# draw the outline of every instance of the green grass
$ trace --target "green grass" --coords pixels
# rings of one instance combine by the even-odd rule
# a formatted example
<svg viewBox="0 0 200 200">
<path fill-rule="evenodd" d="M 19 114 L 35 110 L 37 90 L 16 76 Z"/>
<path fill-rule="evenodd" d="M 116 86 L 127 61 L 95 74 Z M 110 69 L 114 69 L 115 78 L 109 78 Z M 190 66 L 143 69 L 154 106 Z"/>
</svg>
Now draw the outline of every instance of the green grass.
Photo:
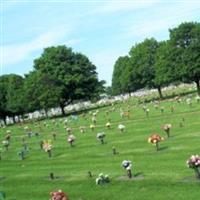
<svg viewBox="0 0 200 200">
<path fill-rule="evenodd" d="M 133 99 L 123 103 L 119 103 L 112 106 L 99 109 L 97 117 L 97 126 L 93 132 L 88 128 L 91 123 L 91 116 L 88 112 L 85 119 L 80 115 L 77 121 L 70 120 L 69 126 L 73 128 L 72 133 L 76 136 L 75 147 L 71 148 L 67 142 L 66 138 L 67 134 L 60 119 L 56 119 L 58 126 L 53 125 L 53 120 L 46 120 L 48 127 L 43 127 L 43 121 L 40 123 L 43 129 L 39 138 L 35 137 L 28 138 L 25 133 L 23 127 L 28 125 L 34 131 L 39 131 L 37 126 L 38 122 L 27 124 L 21 126 L 17 125 L 8 127 L 0 130 L 0 141 L 3 140 L 8 129 L 12 132 L 11 144 L 8 153 L 3 150 L 0 164 L 0 177 L 6 177 L 0 180 L 0 191 L 5 191 L 7 195 L 7 199 L 28 200 L 45 200 L 50 198 L 48 193 L 54 190 L 61 189 L 67 193 L 71 200 L 146 200 L 144 199 L 163 200 L 186 199 L 188 200 L 199 199 L 200 191 L 200 182 L 195 181 L 194 177 L 194 173 L 192 169 L 187 168 L 186 161 L 192 154 L 200 154 L 200 105 L 193 99 L 191 108 L 184 101 L 180 104 L 175 101 L 164 101 L 159 105 L 165 108 L 164 112 L 162 115 L 159 108 L 156 110 L 153 103 L 146 104 L 150 110 L 149 117 L 146 117 L 141 105 L 137 105 L 137 99 Z M 166 138 L 166 135 L 160 127 L 165 123 L 172 123 L 171 137 L 160 143 L 161 150 L 156 152 L 155 147 L 147 142 L 148 137 L 153 133 L 158 133 Z M 125 159 L 132 160 L 133 166 L 132 170 L 134 175 L 140 173 L 145 179 L 131 181 L 118 179 L 120 177 L 126 175 L 126 171 L 121 167 L 121 162 Z M 57 134 L 57 140 L 53 142 L 52 158 L 48 158 L 47 153 L 40 149 L 39 141 L 45 139 L 52 139 L 52 130 L 56 130 Z M 23 135 L 26 139 L 30 150 L 23 161 L 19 159 L 18 153 L 22 147 L 21 138 Z M 101 172 L 109 175 L 111 179 L 111 183 L 101 186 L 95 185 L 95 179 Z M 120 119 L 120 108 L 127 110 L 130 105 L 131 114 L 131 118 Z M 96 134 L 101 131 L 106 132 L 105 144 L 102 146 L 96 138 Z M 118 123 L 123 123 L 126 127 L 125 133 L 120 133 L 117 129 Z M 61 178 L 51 181 L 48 178 L 50 172 L 54 172 L 55 176 L 59 176 Z M 82 125 L 87 126 L 86 133 L 80 133 L 79 128 Z M 104 128 L 109 117 L 111 120 L 111 129 Z M 119 154 L 112 156 L 112 147 L 115 146 Z M 185 119 L 184 126 L 180 129 L 179 124 L 183 118 Z M 93 178 L 87 178 L 87 172 L 92 171 Z M 171 113 L 170 108 L 173 104 L 175 108 L 174 113 Z M 109 109 L 109 115 L 104 114 Z M 115 110 L 111 110 L 114 106 Z"/>
</svg>

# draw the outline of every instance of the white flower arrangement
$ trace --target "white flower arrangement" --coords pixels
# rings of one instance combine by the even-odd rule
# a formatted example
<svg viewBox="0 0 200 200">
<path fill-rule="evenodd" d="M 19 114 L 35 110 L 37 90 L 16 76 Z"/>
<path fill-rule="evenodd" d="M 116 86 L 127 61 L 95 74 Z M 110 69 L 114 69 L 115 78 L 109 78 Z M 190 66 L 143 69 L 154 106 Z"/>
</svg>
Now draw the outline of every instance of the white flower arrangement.
<svg viewBox="0 0 200 200">
<path fill-rule="evenodd" d="M 104 132 L 100 133 L 97 133 L 97 139 L 101 139 L 105 137 L 106 136 Z"/>
<path fill-rule="evenodd" d="M 91 130 L 93 131 L 95 127 L 95 125 L 93 124 L 91 124 L 90 127 Z"/>
<path fill-rule="evenodd" d="M 81 133 L 84 133 L 86 128 L 85 126 L 80 126 L 79 129 Z"/>
<path fill-rule="evenodd" d="M 92 118 L 92 122 L 95 123 L 96 123 L 97 119 L 96 121 L 96 116 L 93 116 Z"/>
<path fill-rule="evenodd" d="M 110 179 L 108 175 L 104 175 L 103 173 L 100 173 L 98 177 L 96 179 L 96 185 L 100 185 L 103 184 L 111 182 L 110 181 Z"/>
<path fill-rule="evenodd" d="M 25 131 L 28 131 L 29 129 L 28 125 L 27 127 L 26 125 L 24 128 Z"/>
<path fill-rule="evenodd" d="M 118 128 L 122 133 L 124 131 L 125 127 L 125 125 L 121 124 L 120 125 L 119 123 Z"/>
<path fill-rule="evenodd" d="M 71 133 L 72 131 L 73 130 L 69 127 L 67 127 L 66 130 L 68 133 Z"/>
<path fill-rule="evenodd" d="M 7 140 L 3 140 L 2 143 L 2 145 L 6 147 L 9 146 L 9 141 Z"/>
<path fill-rule="evenodd" d="M 109 122 L 107 122 L 106 125 L 107 128 L 110 128 L 111 127 L 111 123 Z"/>
<path fill-rule="evenodd" d="M 96 135 L 97 139 L 102 143 L 100 144 L 104 144 L 104 140 L 105 136 L 106 136 L 104 132 L 100 133 L 97 133 L 97 137 Z"/>
<path fill-rule="evenodd" d="M 187 104 L 190 105 L 191 105 L 192 101 L 191 102 L 191 98 L 187 98 L 186 101 Z"/>
<path fill-rule="evenodd" d="M 200 102 L 200 96 L 196 96 L 195 98 L 198 103 Z"/>
<path fill-rule="evenodd" d="M 167 134 L 168 139 L 170 136 L 170 131 L 172 127 L 172 125 L 170 124 L 165 124 L 165 126 L 164 124 L 162 128 Z"/>
<path fill-rule="evenodd" d="M 69 143 L 73 143 L 75 141 L 76 137 L 75 136 L 71 134 L 72 135 L 69 135 L 67 140 L 68 140 Z"/>
<path fill-rule="evenodd" d="M 131 170 L 132 166 L 132 164 L 130 160 L 126 160 L 122 161 L 122 167 L 127 170 Z"/>
</svg>

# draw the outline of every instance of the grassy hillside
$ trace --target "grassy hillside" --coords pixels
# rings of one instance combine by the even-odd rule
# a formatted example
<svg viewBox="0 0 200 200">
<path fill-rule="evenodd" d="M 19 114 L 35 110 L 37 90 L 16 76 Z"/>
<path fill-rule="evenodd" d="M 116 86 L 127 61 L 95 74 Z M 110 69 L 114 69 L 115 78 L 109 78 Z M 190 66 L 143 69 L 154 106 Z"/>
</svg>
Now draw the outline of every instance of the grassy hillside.
<svg viewBox="0 0 200 200">
<path fill-rule="evenodd" d="M 67 133 L 64 127 L 64 122 L 65 118 L 44 121 L 20 125 L 11 126 L 0 130 L 0 142 L 4 140 L 7 130 L 11 130 L 11 140 L 8 152 L 2 147 L 2 159 L 0 162 L 0 191 L 5 191 L 7 195 L 7 199 L 28 200 L 44 200 L 49 199 L 49 193 L 53 190 L 61 189 L 67 193 L 71 200 L 141 200 L 150 199 L 156 200 L 199 199 L 200 191 L 200 181 L 195 180 L 193 170 L 186 167 L 186 160 L 193 154 L 200 154 L 200 104 L 193 97 L 191 107 L 186 103 L 186 99 L 182 99 L 181 104 L 174 100 L 162 101 L 156 109 L 155 103 L 149 103 L 145 105 L 150 109 L 148 118 L 143 110 L 143 104 L 138 105 L 138 99 L 133 99 L 107 107 L 98 110 L 97 119 L 97 125 L 93 132 L 89 127 L 91 123 L 92 114 L 97 110 L 85 114 L 87 115 L 81 115 L 76 119 L 69 117 L 67 126 L 72 128 L 72 134 L 76 136 L 75 146 L 71 148 L 67 141 Z M 131 160 L 133 165 L 132 170 L 133 174 L 138 177 L 133 180 L 129 180 L 125 178 L 126 172 L 121 166 L 121 162 L 126 159 Z M 160 150 L 157 152 L 154 145 L 147 143 L 148 137 L 153 133 L 157 133 L 166 138 L 160 145 Z M 53 147 L 52 152 L 52 156 L 50 159 L 45 151 L 40 149 L 40 140 L 51 139 Z M 111 179 L 111 183 L 100 186 L 95 185 L 95 179 L 101 172 L 109 175 Z M 24 137 L 29 147 L 25 160 L 21 160 L 18 154 L 22 148 L 22 137 Z M 166 134 L 160 127 L 166 123 L 172 123 L 171 136 L 168 140 Z M 39 137 L 33 136 L 28 139 L 24 126 L 31 128 L 33 132 L 40 132 Z M 105 142 L 103 145 L 96 139 L 96 134 L 103 131 L 106 133 Z M 124 111 L 130 110 L 130 118 L 120 118 L 120 108 Z M 126 125 L 125 132 L 121 133 L 117 128 L 119 123 Z M 54 180 L 49 180 L 49 173 L 53 172 L 58 178 Z M 86 133 L 80 133 L 79 126 L 86 126 Z M 112 155 L 112 148 L 114 145 L 119 153 L 116 155 Z M 111 122 L 111 128 L 107 129 L 105 125 L 109 118 Z M 57 133 L 57 137 L 54 142 L 52 135 L 53 131 Z M 93 178 L 88 177 L 88 171 L 92 172 Z M 174 113 L 171 112 L 171 106 L 174 106 Z M 160 107 L 164 107 L 164 112 L 161 113 Z M 179 127 L 181 122 L 184 127 Z"/>
</svg>

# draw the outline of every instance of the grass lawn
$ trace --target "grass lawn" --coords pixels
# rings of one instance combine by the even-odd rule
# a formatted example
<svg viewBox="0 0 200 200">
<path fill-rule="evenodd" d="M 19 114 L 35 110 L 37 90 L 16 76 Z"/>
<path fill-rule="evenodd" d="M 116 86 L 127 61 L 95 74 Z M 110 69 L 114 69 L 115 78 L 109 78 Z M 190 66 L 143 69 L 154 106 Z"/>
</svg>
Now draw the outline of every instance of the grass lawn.
<svg viewBox="0 0 200 200">
<path fill-rule="evenodd" d="M 67 141 L 67 135 L 63 121 L 67 118 L 60 118 L 53 120 L 48 120 L 26 124 L 22 126 L 18 125 L 10 126 L 4 129 L 0 129 L 0 141 L 4 141 L 7 129 L 11 131 L 11 140 L 8 152 L 2 147 L 2 159 L 0 162 L 0 191 L 5 191 L 7 195 L 8 200 L 14 199 L 19 200 L 46 200 L 50 198 L 49 193 L 54 190 L 61 189 L 67 193 L 71 200 L 144 200 L 148 199 L 155 200 L 195 200 L 200 199 L 200 182 L 194 178 L 194 171 L 186 166 L 186 160 L 193 154 L 200 154 L 200 105 L 193 97 L 191 106 L 187 105 L 185 99 L 180 103 L 170 100 L 162 101 L 156 110 L 153 102 L 146 105 L 150 111 L 148 118 L 143 110 L 143 105 L 138 105 L 137 100 L 133 99 L 107 107 L 99 109 L 97 116 L 97 125 L 93 132 L 89 127 L 91 123 L 92 114 L 88 112 L 85 117 L 81 114 L 77 120 L 67 117 L 69 121 L 67 126 L 72 128 L 72 133 L 76 136 L 75 146 L 71 148 Z M 128 180 L 122 176 L 126 176 L 126 172 L 121 166 L 121 162 L 126 159 L 133 161 L 132 173 L 140 178 L 133 180 Z M 149 136 L 154 133 L 158 133 L 166 139 L 159 144 L 160 150 L 156 151 L 155 146 L 147 142 Z M 52 152 L 52 156 L 50 159 L 45 151 L 40 149 L 39 141 L 51 138 L 53 147 Z M 109 174 L 111 183 L 99 186 L 95 184 L 95 179 L 99 173 Z M 21 160 L 18 154 L 22 147 L 22 137 L 24 137 L 29 147 L 25 160 Z M 166 134 L 160 127 L 166 123 L 172 124 L 171 137 L 167 139 Z M 28 139 L 24 126 L 30 127 L 33 132 L 40 132 L 39 137 L 34 136 Z M 103 145 L 96 139 L 96 134 L 103 131 L 106 133 L 105 142 Z M 120 109 L 127 111 L 129 108 L 131 114 L 129 119 L 120 117 Z M 125 130 L 122 134 L 116 127 L 121 123 L 126 126 Z M 52 171 L 59 179 L 50 180 L 49 175 Z M 79 126 L 86 126 L 86 133 L 80 133 Z M 111 121 L 111 128 L 107 129 L 105 125 L 109 118 Z M 111 154 L 113 145 L 119 153 L 116 155 Z M 53 130 L 57 133 L 57 137 L 54 142 L 52 135 Z M 88 178 L 88 171 L 92 171 L 93 177 Z M 165 108 L 163 114 L 159 111 L 161 107 Z M 171 105 L 175 108 L 174 113 L 171 112 Z M 43 126 L 45 121 L 48 126 Z M 184 127 L 179 127 L 181 122 Z M 107 115 L 105 111 L 109 111 Z"/>
</svg>

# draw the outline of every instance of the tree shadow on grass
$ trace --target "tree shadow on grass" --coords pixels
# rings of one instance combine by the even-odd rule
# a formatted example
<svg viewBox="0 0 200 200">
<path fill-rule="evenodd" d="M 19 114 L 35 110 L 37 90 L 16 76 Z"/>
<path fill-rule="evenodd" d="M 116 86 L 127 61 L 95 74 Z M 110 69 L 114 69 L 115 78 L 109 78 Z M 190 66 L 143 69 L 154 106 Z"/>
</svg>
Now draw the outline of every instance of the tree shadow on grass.
<svg viewBox="0 0 200 200">
<path fill-rule="evenodd" d="M 135 174 L 133 174 L 134 177 L 138 177 L 143 176 L 143 172 L 138 172 Z"/>
<path fill-rule="evenodd" d="M 162 147 L 159 147 L 158 151 L 162 151 L 168 149 L 168 147 L 166 146 Z"/>
</svg>

